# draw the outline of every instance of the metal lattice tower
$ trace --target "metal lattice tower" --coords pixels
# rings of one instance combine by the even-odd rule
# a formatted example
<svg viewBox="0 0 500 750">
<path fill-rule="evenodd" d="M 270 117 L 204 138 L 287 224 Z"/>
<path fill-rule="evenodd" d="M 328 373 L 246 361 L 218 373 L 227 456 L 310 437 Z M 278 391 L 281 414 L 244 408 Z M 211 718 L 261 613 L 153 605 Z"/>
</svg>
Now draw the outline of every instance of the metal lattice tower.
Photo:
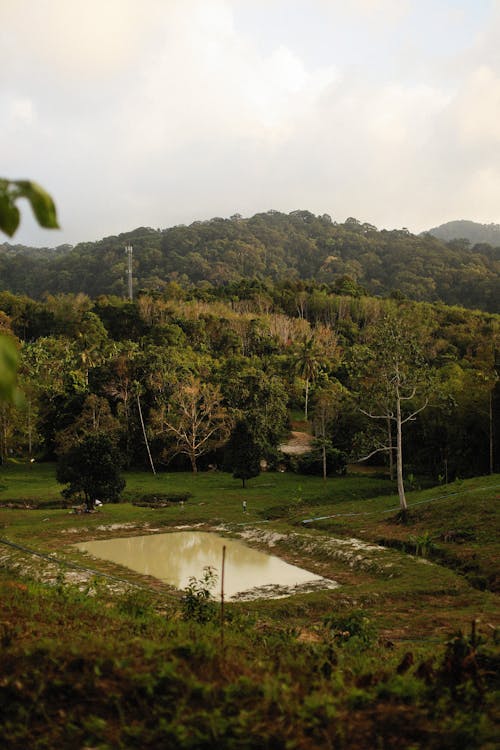
<svg viewBox="0 0 500 750">
<path fill-rule="evenodd" d="M 127 255 L 127 270 L 128 292 L 129 301 L 133 301 L 133 272 L 132 268 L 133 248 L 130 244 L 124 248 Z"/>
</svg>

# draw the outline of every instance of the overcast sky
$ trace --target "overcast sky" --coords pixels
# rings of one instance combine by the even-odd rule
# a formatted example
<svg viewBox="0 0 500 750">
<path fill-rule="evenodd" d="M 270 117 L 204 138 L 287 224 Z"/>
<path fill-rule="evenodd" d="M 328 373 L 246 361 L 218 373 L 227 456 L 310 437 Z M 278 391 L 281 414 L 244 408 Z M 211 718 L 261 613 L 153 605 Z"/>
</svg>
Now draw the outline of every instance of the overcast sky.
<svg viewBox="0 0 500 750">
<path fill-rule="evenodd" d="M 248 216 L 260 211 L 305 209 L 343 221 L 350 216 L 387 228 L 406 227 L 415 232 L 458 218 L 500 223 L 500 0 L 84 0 L 0 0 L 0 176 L 34 179 L 48 189 L 56 199 L 62 231 L 39 230 L 26 210 L 14 242 L 43 246 L 92 240 L 144 226 L 158 228 L 237 213 Z"/>
</svg>

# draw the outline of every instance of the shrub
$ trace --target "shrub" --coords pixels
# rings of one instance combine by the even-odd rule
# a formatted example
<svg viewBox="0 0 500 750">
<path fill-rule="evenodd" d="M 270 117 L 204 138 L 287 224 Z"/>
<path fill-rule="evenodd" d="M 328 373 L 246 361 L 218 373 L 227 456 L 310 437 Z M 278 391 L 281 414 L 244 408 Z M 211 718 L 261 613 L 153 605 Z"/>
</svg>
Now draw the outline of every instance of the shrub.
<svg viewBox="0 0 500 750">
<path fill-rule="evenodd" d="M 141 590 L 136 589 L 129 591 L 118 600 L 117 607 L 120 612 L 135 618 L 142 618 L 150 616 L 154 613 L 154 608 L 149 593 Z"/>
<path fill-rule="evenodd" d="M 186 620 L 193 620 L 199 623 L 206 623 L 215 618 L 217 610 L 216 604 L 211 597 L 212 589 L 216 586 L 217 576 L 214 568 L 207 565 L 204 569 L 204 573 L 202 579 L 196 579 L 194 576 L 190 577 L 188 586 L 184 590 L 184 594 L 182 598 L 182 604 L 183 618 Z"/>
<path fill-rule="evenodd" d="M 368 618 L 362 610 L 355 610 L 345 615 L 335 615 L 327 616 L 324 620 L 324 625 L 331 631 L 334 641 L 340 646 L 352 641 L 357 643 L 360 647 L 365 648 L 370 647 L 374 640 L 376 634 L 375 629 Z"/>
<path fill-rule="evenodd" d="M 292 471 L 300 474 L 321 476 L 323 472 L 323 464 L 322 455 L 320 450 L 314 450 L 301 456 L 292 457 L 290 461 L 290 467 Z M 328 448 L 326 454 L 326 467 L 328 476 L 336 475 L 345 475 L 347 467 L 347 454 L 340 450 L 333 448 Z"/>
</svg>

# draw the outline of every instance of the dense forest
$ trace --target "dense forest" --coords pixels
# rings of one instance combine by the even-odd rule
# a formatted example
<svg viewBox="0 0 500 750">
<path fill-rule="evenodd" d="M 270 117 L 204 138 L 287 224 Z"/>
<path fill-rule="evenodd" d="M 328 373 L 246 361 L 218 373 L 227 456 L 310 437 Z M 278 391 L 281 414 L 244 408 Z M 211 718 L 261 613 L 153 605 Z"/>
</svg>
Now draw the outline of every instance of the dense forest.
<svg viewBox="0 0 500 750">
<path fill-rule="evenodd" d="M 17 456 L 52 460 L 91 431 L 105 431 L 115 442 L 126 466 L 148 466 L 148 445 L 156 466 L 194 470 L 224 465 L 224 448 L 235 425 L 244 421 L 268 466 L 321 474 L 322 464 L 329 474 L 345 470 L 346 464 L 375 452 L 371 460 L 388 464 L 396 438 L 389 393 L 395 381 L 386 368 L 389 360 L 396 362 L 406 414 L 403 435 L 406 475 L 426 475 L 436 480 L 475 475 L 498 468 L 498 418 L 500 403 L 498 376 L 499 316 L 445 305 L 342 294 L 326 286 L 291 282 L 273 285 L 250 281 L 230 284 L 225 289 L 185 287 L 171 281 L 161 293 L 140 294 L 133 302 L 104 294 L 93 300 L 84 294 L 47 295 L 43 301 L 7 292 L 0 292 L 0 328 L 19 346 L 22 405 L 0 405 L 0 452 L 3 458 Z M 293 420 L 307 422 L 315 440 L 311 452 L 303 457 L 283 457 L 278 448 L 290 430 Z M 190 448 L 197 440 L 201 448 Z"/>
<path fill-rule="evenodd" d="M 339 224 L 326 215 L 316 216 L 308 211 L 299 210 L 286 214 L 271 210 L 246 219 L 237 214 L 228 219 L 217 218 L 162 230 L 145 228 L 73 247 L 66 245 L 53 249 L 36 249 L 5 243 L 0 246 L 0 289 L 40 299 L 46 294 L 83 293 L 95 298 L 101 295 L 127 295 L 125 245 L 133 245 L 134 291 L 170 293 L 172 283 L 184 289 L 194 286 L 230 300 L 235 285 L 251 280 L 257 282 L 265 295 L 273 297 L 275 287 L 286 282 L 303 283 L 305 289 L 323 285 L 326 291 L 357 297 L 367 295 L 443 303 L 497 312 L 500 295 L 500 248 L 481 242 L 472 246 L 467 240 L 455 239 L 445 242 L 429 234 L 417 236 L 405 230 L 377 230 L 373 225 L 350 218 Z"/>
</svg>

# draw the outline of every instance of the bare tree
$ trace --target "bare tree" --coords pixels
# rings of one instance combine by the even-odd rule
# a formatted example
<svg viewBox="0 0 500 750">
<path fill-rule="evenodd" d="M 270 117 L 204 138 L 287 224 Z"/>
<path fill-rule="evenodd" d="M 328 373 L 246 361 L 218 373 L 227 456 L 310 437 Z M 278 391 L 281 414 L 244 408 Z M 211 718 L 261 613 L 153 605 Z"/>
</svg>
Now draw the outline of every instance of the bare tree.
<svg viewBox="0 0 500 750">
<path fill-rule="evenodd" d="M 365 460 L 380 452 L 396 452 L 396 472 L 399 498 L 402 514 L 406 516 L 407 510 L 403 473 L 403 429 L 406 424 L 412 421 L 428 406 L 431 389 L 430 373 L 423 356 L 422 347 L 408 320 L 396 315 L 391 315 L 384 318 L 372 328 L 366 345 L 358 350 L 354 369 L 357 373 L 360 400 L 362 404 L 361 412 L 373 420 L 382 420 L 388 438 L 386 442 L 379 442 L 376 447 L 358 460 Z M 393 441 L 393 426 L 395 433 L 395 445 Z"/>
<path fill-rule="evenodd" d="M 191 377 L 177 392 L 170 400 L 168 407 L 158 410 L 154 416 L 154 423 L 159 431 L 169 434 L 174 440 L 173 446 L 168 452 L 172 455 L 184 454 L 189 458 L 193 472 L 197 472 L 197 460 L 200 456 L 221 445 L 227 440 L 231 427 L 231 421 L 227 410 L 222 403 L 222 397 L 218 387 L 212 385 Z"/>
</svg>

